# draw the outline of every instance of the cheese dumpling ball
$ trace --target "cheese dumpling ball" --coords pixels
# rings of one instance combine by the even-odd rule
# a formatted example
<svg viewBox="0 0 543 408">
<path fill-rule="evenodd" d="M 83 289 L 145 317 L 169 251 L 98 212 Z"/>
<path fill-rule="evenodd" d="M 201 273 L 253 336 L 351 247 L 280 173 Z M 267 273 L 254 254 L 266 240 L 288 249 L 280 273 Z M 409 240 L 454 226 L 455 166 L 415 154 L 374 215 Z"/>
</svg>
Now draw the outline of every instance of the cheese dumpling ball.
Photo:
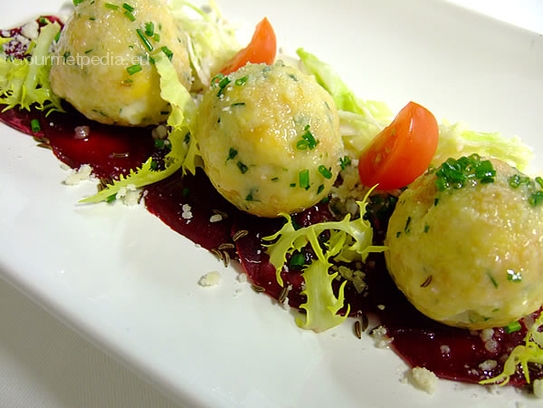
<svg viewBox="0 0 543 408">
<path fill-rule="evenodd" d="M 56 60 L 51 69 L 50 78 L 53 91 L 89 118 L 102 123 L 126 126 L 144 126 L 162 123 L 167 117 L 170 106 L 160 98 L 159 76 L 151 61 L 155 52 L 164 52 L 170 57 L 182 84 L 189 89 L 191 82 L 191 72 L 185 36 L 163 0 L 83 0 L 76 8 L 63 29 L 57 51 Z"/>
<path fill-rule="evenodd" d="M 278 61 L 275 65 L 249 64 L 226 77 L 216 78 L 200 104 L 196 134 L 207 175 L 217 190 L 228 200 L 242 210 L 261 217 L 276 217 L 283 213 L 293 213 L 312 206 L 327 196 L 338 174 L 343 145 L 339 130 L 339 118 L 334 102 L 329 94 L 311 77 L 290 66 Z"/>
<path fill-rule="evenodd" d="M 477 155 L 456 160 L 450 159 L 435 172 L 420 177 L 402 193 L 390 219 L 385 243 L 389 248 L 385 254 L 388 268 L 398 287 L 415 307 L 430 318 L 445 324 L 474 330 L 505 326 L 537 310 L 543 303 L 543 209 L 541 186 L 504 162 L 480 159 Z M 459 175 L 468 177 L 460 183 Z M 491 177 L 490 168 L 497 174 Z"/>
</svg>

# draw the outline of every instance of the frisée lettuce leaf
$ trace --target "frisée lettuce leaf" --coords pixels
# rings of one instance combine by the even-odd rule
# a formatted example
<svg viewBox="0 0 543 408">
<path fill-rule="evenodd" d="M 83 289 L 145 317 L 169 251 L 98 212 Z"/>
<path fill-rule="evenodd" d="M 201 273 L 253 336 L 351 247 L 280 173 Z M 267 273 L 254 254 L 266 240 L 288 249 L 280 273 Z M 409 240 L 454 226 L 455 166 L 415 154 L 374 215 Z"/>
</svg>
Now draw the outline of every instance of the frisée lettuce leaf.
<svg viewBox="0 0 543 408">
<path fill-rule="evenodd" d="M 305 320 L 297 318 L 297 324 L 302 328 L 320 332 L 327 330 L 343 322 L 349 314 L 349 305 L 343 316 L 337 315 L 338 311 L 344 307 L 344 288 L 346 281 L 340 285 L 337 296 L 332 285 L 338 273 L 330 273 L 330 259 L 337 261 L 351 262 L 357 260 L 364 262 L 370 252 L 383 252 L 387 247 L 373 245 L 373 230 L 370 223 L 364 217 L 368 194 L 363 201 L 357 202 L 360 208 L 360 217 L 352 221 L 349 213 L 340 221 L 323 222 L 296 229 L 290 215 L 283 214 L 287 221 L 282 228 L 273 235 L 263 238 L 264 242 L 271 242 L 265 246 L 271 262 L 276 269 L 276 278 L 280 286 L 284 285 L 281 273 L 289 255 L 309 245 L 317 257 L 309 265 L 305 265 L 301 273 L 306 285 L 301 293 L 307 296 L 307 302 L 299 307 L 307 312 Z M 322 246 L 319 238 L 323 232 L 329 233 L 329 237 Z"/>
<path fill-rule="evenodd" d="M 523 373 L 527 383 L 530 383 L 529 364 L 543 364 L 543 331 L 543 313 L 541 313 L 532 326 L 528 330 L 525 337 L 525 344 L 516 346 L 510 354 L 504 364 L 503 372 L 497 376 L 480 382 L 480 384 L 497 384 L 501 386 L 505 385 L 509 382 L 511 375 L 515 374 L 519 365 Z"/>
<path fill-rule="evenodd" d="M 107 200 L 118 193 L 124 188 L 131 186 L 138 188 L 155 183 L 172 175 L 180 169 L 185 173 L 190 171 L 193 175 L 196 171 L 196 164 L 199 152 L 195 139 L 191 137 L 190 130 L 196 111 L 196 105 L 189 92 L 179 81 L 175 68 L 167 56 L 162 51 L 153 55 L 156 68 L 160 76 L 161 97 L 171 105 L 171 112 L 166 123 L 170 130 L 168 136 L 171 146 L 171 150 L 165 157 L 165 170 L 153 170 L 151 157 L 140 168 L 133 170 L 126 176 L 122 176 L 96 194 L 80 201 L 84 203 L 96 203 Z"/>
<path fill-rule="evenodd" d="M 28 58 L 18 59 L 0 55 L 0 104 L 6 105 L 3 111 L 18 107 L 29 111 L 31 107 L 49 112 L 54 110 L 63 111 L 60 98 L 52 92 L 49 80 L 49 74 L 52 63 L 49 50 L 55 38 L 60 31 L 60 25 L 56 23 L 50 23 L 41 28 L 39 35 L 32 44 L 32 49 Z M 1 42 L 6 43 L 12 39 L 7 38 Z"/>
</svg>

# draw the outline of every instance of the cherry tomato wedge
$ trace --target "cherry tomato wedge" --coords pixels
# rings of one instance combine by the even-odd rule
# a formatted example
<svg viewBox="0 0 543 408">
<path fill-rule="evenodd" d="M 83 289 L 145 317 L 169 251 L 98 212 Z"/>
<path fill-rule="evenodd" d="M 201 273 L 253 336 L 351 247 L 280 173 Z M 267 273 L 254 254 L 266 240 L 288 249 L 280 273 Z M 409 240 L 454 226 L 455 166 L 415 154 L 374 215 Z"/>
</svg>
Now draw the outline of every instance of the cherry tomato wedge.
<svg viewBox="0 0 543 408">
<path fill-rule="evenodd" d="M 388 190 L 405 187 L 426 171 L 437 148 L 439 133 L 437 121 L 431 112 L 417 103 L 409 102 L 397 115 L 389 126 L 382 130 L 362 152 L 359 159 L 358 169 L 361 182 L 366 186 L 371 187 L 378 183 L 378 190 Z"/>
<path fill-rule="evenodd" d="M 223 75 L 227 75 L 235 71 L 248 63 L 259 63 L 272 64 L 275 59 L 277 49 L 276 38 L 273 28 L 267 18 L 264 18 L 256 27 L 250 43 L 244 48 L 239 51 L 220 71 Z"/>
</svg>

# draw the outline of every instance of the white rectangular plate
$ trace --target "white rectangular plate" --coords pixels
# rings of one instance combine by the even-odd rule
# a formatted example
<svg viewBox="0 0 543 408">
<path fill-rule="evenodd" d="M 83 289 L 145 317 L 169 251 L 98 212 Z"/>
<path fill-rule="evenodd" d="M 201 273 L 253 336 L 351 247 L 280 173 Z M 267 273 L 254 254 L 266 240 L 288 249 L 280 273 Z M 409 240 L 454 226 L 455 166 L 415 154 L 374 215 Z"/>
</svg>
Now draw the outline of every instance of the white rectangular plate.
<svg viewBox="0 0 543 408">
<path fill-rule="evenodd" d="M 403 381 L 407 367 L 391 350 L 376 348 L 370 338 L 356 338 L 349 323 L 320 335 L 298 329 L 289 313 L 236 280 L 238 272 L 233 268 L 226 269 L 211 255 L 169 229 L 141 207 L 128 208 L 121 204 L 82 206 L 76 202 L 96 189 L 91 183 L 69 188 L 61 183 L 67 175 L 50 152 L 36 147 L 32 139 L 1 125 L 0 134 L 0 274 L 83 335 L 145 376 L 183 404 L 220 407 L 352 407 L 431 406 L 450 407 L 509 406 L 513 400 L 533 408 L 541 403 L 507 388 L 495 394 L 482 387 L 442 381 L 431 397 Z M 484 131 L 499 131 L 508 136 L 518 135 L 542 153 L 540 117 L 543 104 L 543 40 L 542 36 L 497 22 L 437 0 L 422 0 L 415 2 L 356 0 L 322 1 L 300 0 L 259 3 L 247 0 L 219 0 L 219 5 L 230 20 L 241 23 L 241 34 L 248 34 L 264 15 L 273 23 L 282 49 L 291 55 L 300 46 L 332 64 L 360 97 L 387 101 L 396 110 L 412 99 L 426 106 L 439 118 L 467 122 L 470 127 Z M 5 7 L 0 16 L 0 27 L 9 28 L 41 13 L 55 14 L 62 4 L 60 0 L 20 0 Z M 221 286 L 203 289 L 197 283 L 201 275 L 216 269 L 224 275 Z"/>
</svg>

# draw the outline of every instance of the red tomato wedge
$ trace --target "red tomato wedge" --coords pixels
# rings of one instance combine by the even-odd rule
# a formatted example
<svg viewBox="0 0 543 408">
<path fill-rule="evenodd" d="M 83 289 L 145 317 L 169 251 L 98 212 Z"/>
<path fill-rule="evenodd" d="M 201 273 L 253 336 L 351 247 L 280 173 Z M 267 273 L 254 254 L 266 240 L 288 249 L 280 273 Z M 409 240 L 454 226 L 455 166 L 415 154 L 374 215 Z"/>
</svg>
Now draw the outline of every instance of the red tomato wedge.
<svg viewBox="0 0 543 408">
<path fill-rule="evenodd" d="M 410 101 L 397 115 L 390 125 L 381 131 L 362 152 L 359 159 L 358 169 L 361 182 L 370 188 L 378 183 L 378 190 L 388 190 L 405 187 L 426 171 L 437 149 L 439 134 L 438 124 L 433 114 L 421 105 Z"/>
<path fill-rule="evenodd" d="M 235 71 L 248 63 L 259 63 L 272 64 L 275 60 L 277 48 L 276 37 L 273 28 L 267 18 L 264 18 L 256 27 L 250 43 L 236 54 L 220 71 L 223 75 L 227 75 Z"/>
</svg>

